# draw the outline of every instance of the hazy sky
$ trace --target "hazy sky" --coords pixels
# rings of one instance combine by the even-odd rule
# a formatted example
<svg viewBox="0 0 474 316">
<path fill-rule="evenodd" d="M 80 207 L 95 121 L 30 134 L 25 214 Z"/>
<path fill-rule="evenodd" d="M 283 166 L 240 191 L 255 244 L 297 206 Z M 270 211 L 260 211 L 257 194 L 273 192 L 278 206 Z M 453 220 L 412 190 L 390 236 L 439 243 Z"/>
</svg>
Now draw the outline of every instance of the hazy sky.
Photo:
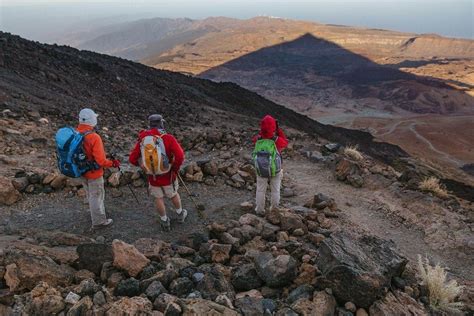
<svg viewBox="0 0 474 316">
<path fill-rule="evenodd" d="M 316 22 L 389 29 L 417 33 L 435 33 L 448 36 L 470 38 L 474 38 L 474 0 L 367 0 L 363 1 L 347 0 L 280 1 L 276 0 L 174 0 L 167 1 L 159 0 L 102 0 L 98 1 L 86 0 L 0 0 L 0 29 L 38 40 L 49 41 L 60 34 L 90 24 L 90 26 L 130 20 L 146 17 L 187 17 L 196 19 L 211 16 L 224 16 L 240 18 L 248 18 L 259 15 L 268 15 L 296 19 L 312 20 Z"/>
</svg>

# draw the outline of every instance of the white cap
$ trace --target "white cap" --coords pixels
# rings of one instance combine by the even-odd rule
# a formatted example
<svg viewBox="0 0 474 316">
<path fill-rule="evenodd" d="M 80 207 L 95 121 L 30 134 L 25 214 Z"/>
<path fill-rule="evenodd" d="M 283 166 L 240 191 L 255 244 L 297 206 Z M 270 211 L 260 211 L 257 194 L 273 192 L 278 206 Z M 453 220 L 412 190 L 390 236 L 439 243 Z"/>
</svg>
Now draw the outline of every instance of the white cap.
<svg viewBox="0 0 474 316">
<path fill-rule="evenodd" d="M 97 124 L 97 120 L 98 114 L 95 113 L 92 109 L 86 108 L 84 109 L 82 109 L 79 114 L 79 123 L 82 124 L 91 125 L 89 126 L 95 127 Z"/>
</svg>

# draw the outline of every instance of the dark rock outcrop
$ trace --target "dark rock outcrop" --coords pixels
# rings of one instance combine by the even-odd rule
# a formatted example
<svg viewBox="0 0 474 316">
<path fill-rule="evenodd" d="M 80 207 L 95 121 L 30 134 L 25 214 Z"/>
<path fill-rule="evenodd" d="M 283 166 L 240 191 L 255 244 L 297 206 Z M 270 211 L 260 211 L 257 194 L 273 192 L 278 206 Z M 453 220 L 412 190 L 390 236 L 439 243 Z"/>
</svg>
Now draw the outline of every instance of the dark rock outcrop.
<svg viewBox="0 0 474 316">
<path fill-rule="evenodd" d="M 384 293 L 385 289 L 390 288 L 392 278 L 401 274 L 407 262 L 407 260 L 395 251 L 392 243 L 385 241 L 373 236 L 364 236 L 357 238 L 341 232 L 331 234 L 331 237 L 322 241 L 319 250 L 319 255 L 316 262 L 323 275 L 318 280 L 317 285 L 323 288 L 328 287 L 332 289 L 336 298 L 341 302 L 345 302 L 349 301 L 353 302 L 358 306 L 367 308 Z"/>
</svg>

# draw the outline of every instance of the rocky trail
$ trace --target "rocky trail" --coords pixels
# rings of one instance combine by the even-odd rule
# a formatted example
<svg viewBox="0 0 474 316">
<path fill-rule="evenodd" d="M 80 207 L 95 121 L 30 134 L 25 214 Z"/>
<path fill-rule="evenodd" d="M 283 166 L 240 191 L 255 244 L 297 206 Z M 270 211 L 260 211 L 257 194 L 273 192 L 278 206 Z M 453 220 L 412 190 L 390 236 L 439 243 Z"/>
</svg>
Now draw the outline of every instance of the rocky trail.
<svg viewBox="0 0 474 316">
<path fill-rule="evenodd" d="M 296 190 L 299 194 L 290 200 L 301 205 L 313 196 L 316 191 L 334 198 L 341 211 L 338 215 L 345 230 L 361 230 L 387 240 L 392 240 L 400 251 L 411 260 L 416 261 L 418 255 L 427 256 L 435 261 L 448 268 L 450 272 L 459 277 L 474 280 L 474 258 L 470 256 L 458 258 L 456 251 L 442 250 L 434 250 L 424 241 L 425 235 L 420 228 L 413 225 L 407 227 L 402 217 L 396 214 L 397 202 L 398 198 L 386 190 L 382 189 L 377 190 L 362 188 L 354 188 L 335 180 L 332 172 L 323 166 L 305 163 L 298 161 L 288 161 L 286 165 L 287 176 L 292 179 Z"/>
<path fill-rule="evenodd" d="M 133 188 L 140 202 L 138 205 L 127 187 L 115 188 L 108 188 L 106 196 L 106 210 L 115 223 L 112 227 L 94 231 L 90 231 L 90 219 L 87 206 L 79 197 L 60 192 L 47 196 L 36 196 L 21 202 L 7 212 L 1 212 L 2 226 L 8 231 L 35 229 L 46 230 L 59 230 L 71 233 L 84 235 L 92 238 L 103 237 L 107 240 L 120 239 L 131 243 L 140 238 L 156 238 L 169 242 L 177 242 L 188 233 L 203 232 L 209 224 L 215 221 L 224 222 L 236 220 L 251 209 L 241 210 L 240 204 L 247 201 L 253 201 L 254 192 L 236 189 L 228 186 L 220 187 L 207 186 L 196 183 L 188 183 L 191 192 L 198 195 L 197 200 L 205 205 L 204 218 L 199 217 L 193 204 L 183 187 L 179 188 L 185 206 L 190 212 L 186 223 L 180 224 L 173 221 L 173 230 L 170 234 L 162 232 L 158 225 L 156 212 L 152 201 L 145 188 Z M 405 222 L 404 218 L 397 212 L 399 198 L 387 189 L 355 188 L 336 180 L 333 173 L 325 165 L 315 164 L 301 158 L 285 160 L 285 181 L 290 188 L 288 194 L 283 194 L 282 205 L 289 207 L 306 204 L 317 192 L 334 198 L 341 211 L 336 214 L 338 224 L 341 230 L 352 230 L 377 236 L 383 239 L 393 241 L 402 254 L 415 261 L 418 255 L 426 256 L 446 267 L 456 277 L 474 281 L 474 257 L 461 255 L 454 249 L 433 249 L 425 240 L 425 234 L 422 228 Z M 168 210 L 173 218 L 172 206 L 168 203 Z"/>
</svg>

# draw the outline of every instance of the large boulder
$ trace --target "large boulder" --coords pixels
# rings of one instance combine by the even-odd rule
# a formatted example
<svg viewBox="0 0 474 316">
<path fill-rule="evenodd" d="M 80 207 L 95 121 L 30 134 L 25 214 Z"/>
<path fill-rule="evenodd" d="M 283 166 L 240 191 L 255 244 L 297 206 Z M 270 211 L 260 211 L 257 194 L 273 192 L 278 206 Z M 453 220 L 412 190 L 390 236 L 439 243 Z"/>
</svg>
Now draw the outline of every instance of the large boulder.
<svg viewBox="0 0 474 316">
<path fill-rule="evenodd" d="M 116 239 L 112 241 L 113 261 L 113 265 L 118 268 L 126 271 L 130 276 L 134 277 L 138 275 L 151 261 L 141 253 L 132 245 L 126 243 L 122 241 Z"/>
<path fill-rule="evenodd" d="M 350 301 L 361 307 L 368 308 L 376 300 L 382 296 L 385 288 L 389 288 L 393 277 L 398 276 L 402 273 L 407 262 L 407 260 L 395 251 L 393 243 L 381 239 L 374 236 L 366 236 L 356 237 L 343 232 L 332 233 L 331 237 L 322 241 L 320 246 L 316 264 L 323 274 L 318 280 L 317 284 L 322 288 L 328 287 L 332 289 L 335 296 L 341 303 Z"/>
<path fill-rule="evenodd" d="M 429 315 L 429 314 L 425 309 L 423 305 L 405 293 L 400 291 L 393 292 L 389 292 L 382 300 L 377 301 L 371 306 L 369 310 L 369 314 L 373 316 L 380 316 L 403 315 L 414 315 L 418 316 Z"/>
<path fill-rule="evenodd" d="M 5 177 L 1 176 L 0 177 L 0 205 L 11 205 L 17 202 L 21 197 L 21 195 L 19 191 L 13 185 L 11 180 Z"/>
<path fill-rule="evenodd" d="M 288 255 L 280 255 L 275 258 L 273 256 L 270 252 L 263 252 L 256 256 L 255 260 L 255 264 L 257 272 L 260 277 L 268 286 L 273 287 L 278 287 L 285 286 L 291 283 L 296 276 L 297 272 L 297 263 L 295 259 Z"/>
<path fill-rule="evenodd" d="M 113 303 L 110 308 L 106 311 L 105 316 L 130 315 L 151 315 L 153 307 L 152 303 L 146 298 L 140 297 L 131 297 L 133 298 L 126 297 L 122 297 L 121 299 Z"/>
<path fill-rule="evenodd" d="M 86 243 L 78 246 L 76 250 L 79 257 L 74 266 L 78 269 L 85 269 L 91 271 L 97 275 L 101 275 L 100 274 L 102 267 L 105 262 L 110 262 L 113 260 L 112 249 L 110 245 L 105 244 L 91 243 Z"/>
<path fill-rule="evenodd" d="M 214 302 L 202 299 L 188 299 L 184 300 L 183 309 L 183 316 L 206 315 L 211 315 L 215 316 L 219 315 L 232 316 L 237 316 L 240 314 L 235 311 L 225 306 L 218 304 Z"/>
<path fill-rule="evenodd" d="M 49 257 L 45 256 L 38 256 L 15 250 L 6 251 L 4 258 L 4 262 L 6 267 L 4 278 L 11 291 L 20 291 L 26 289 L 31 290 L 41 281 L 47 282 L 51 286 L 67 286 L 72 282 L 74 274 L 74 270 L 68 266 L 64 265 L 59 265 Z"/>
</svg>

